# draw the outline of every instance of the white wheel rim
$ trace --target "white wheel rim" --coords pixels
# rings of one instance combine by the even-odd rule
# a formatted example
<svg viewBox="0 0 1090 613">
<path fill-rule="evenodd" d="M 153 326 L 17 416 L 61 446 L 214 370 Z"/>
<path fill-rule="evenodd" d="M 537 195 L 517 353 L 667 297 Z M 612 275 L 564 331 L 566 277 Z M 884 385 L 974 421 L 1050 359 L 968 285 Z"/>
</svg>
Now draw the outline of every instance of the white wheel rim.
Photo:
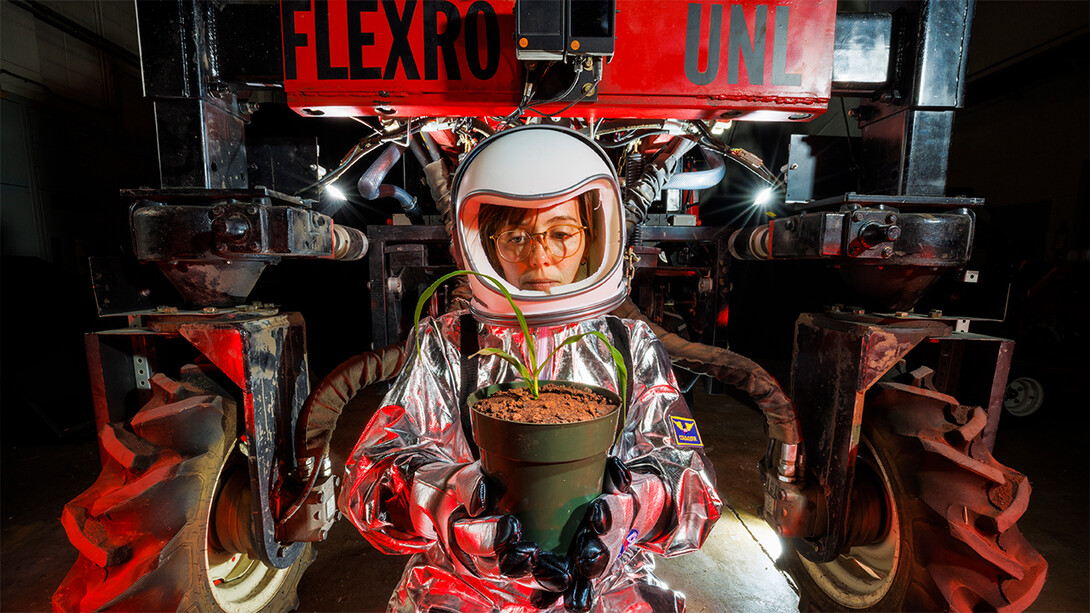
<svg viewBox="0 0 1090 613">
<path fill-rule="evenodd" d="M 269 568 L 259 561 L 251 558 L 246 554 L 239 553 L 219 564 L 208 563 L 207 577 L 217 604 L 226 611 L 233 613 L 247 613 L 260 610 L 273 599 L 287 578 L 288 569 L 277 569 Z M 206 559 L 217 553 L 222 552 L 206 551 Z"/>
<path fill-rule="evenodd" d="M 235 450 L 233 445 L 227 454 L 217 476 L 216 495 L 206 512 L 208 516 L 204 554 L 206 580 L 217 605 L 227 613 L 253 613 L 261 610 L 275 597 L 288 578 L 290 568 L 280 569 L 271 568 L 243 553 L 231 553 L 218 548 L 214 543 L 212 532 L 215 528 L 214 509 L 222 484 L 222 479 L 227 462 Z"/>
<path fill-rule="evenodd" d="M 871 544 L 853 547 L 836 559 L 825 563 L 815 563 L 800 555 L 799 559 L 807 572 L 824 593 L 843 606 L 854 609 L 862 609 L 874 606 L 884 598 L 892 585 L 901 556 L 901 547 L 899 529 L 899 519 L 886 467 L 880 464 L 869 442 L 864 438 L 861 443 L 869 450 L 879 470 L 885 499 L 890 511 L 889 530 L 882 540 Z"/>
</svg>

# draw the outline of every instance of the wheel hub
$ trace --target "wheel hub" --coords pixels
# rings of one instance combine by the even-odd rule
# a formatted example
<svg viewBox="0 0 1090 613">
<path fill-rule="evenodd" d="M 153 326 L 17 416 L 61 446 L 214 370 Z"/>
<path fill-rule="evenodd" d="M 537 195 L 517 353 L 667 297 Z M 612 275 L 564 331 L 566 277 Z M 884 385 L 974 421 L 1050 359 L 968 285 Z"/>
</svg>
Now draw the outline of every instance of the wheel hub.
<svg viewBox="0 0 1090 613">
<path fill-rule="evenodd" d="M 256 558 L 251 535 L 251 500 L 248 474 L 243 470 L 234 470 L 224 485 L 215 503 L 214 512 L 214 529 L 211 535 L 212 544 L 229 553 L 236 554 L 245 554 L 252 558 Z"/>
<path fill-rule="evenodd" d="M 849 525 L 849 545 L 845 552 L 830 562 L 817 563 L 800 556 L 804 569 L 826 594 L 845 607 L 855 609 L 864 609 L 879 603 L 892 586 L 901 554 L 900 534 L 897 513 L 888 476 L 884 468 L 872 459 L 875 455 L 868 441 L 864 438 L 860 449 L 866 451 L 866 455 L 860 453 L 856 479 L 858 487 L 853 486 L 852 515 Z"/>
<path fill-rule="evenodd" d="M 849 508 L 850 512 L 845 541 L 847 549 L 858 546 L 872 545 L 884 540 L 890 528 L 890 504 L 884 494 L 883 485 L 876 466 L 867 458 L 860 458 L 852 486 Z"/>
<path fill-rule="evenodd" d="M 262 610 L 277 594 L 288 578 L 291 569 L 275 569 L 263 564 L 255 553 L 251 533 L 251 498 L 249 477 L 245 461 L 238 461 L 237 456 L 235 461 L 225 463 L 220 475 L 220 487 L 211 507 L 205 555 L 206 563 L 206 578 L 212 589 L 212 595 L 218 606 L 228 613 L 252 613 Z"/>
<path fill-rule="evenodd" d="M 1007 386 L 1003 403 L 1004 408 L 1013 415 L 1021 417 L 1033 414 L 1043 405 L 1044 393 L 1043 385 L 1035 379 L 1028 377 L 1021 377 L 1010 382 Z"/>
</svg>

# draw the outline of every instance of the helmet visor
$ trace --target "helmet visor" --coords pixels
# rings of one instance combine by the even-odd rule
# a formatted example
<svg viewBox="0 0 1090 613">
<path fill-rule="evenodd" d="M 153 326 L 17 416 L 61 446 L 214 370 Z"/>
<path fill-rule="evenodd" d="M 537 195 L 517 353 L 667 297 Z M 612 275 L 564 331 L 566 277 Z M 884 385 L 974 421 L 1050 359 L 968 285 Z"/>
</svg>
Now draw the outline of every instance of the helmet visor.
<svg viewBox="0 0 1090 613">
<path fill-rule="evenodd" d="M 620 251 L 619 223 L 603 204 L 616 199 L 607 182 L 592 181 L 575 190 L 550 199 L 516 201 L 499 195 L 479 194 L 467 200 L 460 212 L 467 262 L 472 269 L 505 281 L 509 291 L 527 296 L 552 296 L 581 290 L 605 276 L 619 259 Z"/>
</svg>

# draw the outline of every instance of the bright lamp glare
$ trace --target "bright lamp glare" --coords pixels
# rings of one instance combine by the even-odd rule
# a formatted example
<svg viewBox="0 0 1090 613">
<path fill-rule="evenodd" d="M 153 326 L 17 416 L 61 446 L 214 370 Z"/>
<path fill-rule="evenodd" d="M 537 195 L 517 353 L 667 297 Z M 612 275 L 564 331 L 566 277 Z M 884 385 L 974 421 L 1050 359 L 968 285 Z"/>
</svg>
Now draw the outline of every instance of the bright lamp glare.
<svg viewBox="0 0 1090 613">
<path fill-rule="evenodd" d="M 754 206 L 758 206 L 761 207 L 767 205 L 771 200 L 773 193 L 772 187 L 766 187 L 757 194 L 754 200 Z"/>
<path fill-rule="evenodd" d="M 338 201 L 343 201 L 347 200 L 347 198 L 343 191 L 333 185 L 329 185 L 324 188 L 324 193 L 328 195 L 332 199 Z"/>
</svg>

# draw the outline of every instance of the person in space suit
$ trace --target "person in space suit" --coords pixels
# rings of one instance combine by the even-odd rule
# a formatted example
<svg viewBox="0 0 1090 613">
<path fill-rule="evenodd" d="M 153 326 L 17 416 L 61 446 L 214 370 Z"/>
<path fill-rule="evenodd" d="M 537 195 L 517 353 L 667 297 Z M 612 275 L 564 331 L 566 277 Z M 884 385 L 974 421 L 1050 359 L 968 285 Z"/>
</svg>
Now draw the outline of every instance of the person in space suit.
<svg viewBox="0 0 1090 613">
<path fill-rule="evenodd" d="M 339 500 L 341 510 L 376 548 L 388 554 L 413 554 L 389 602 L 390 611 L 683 611 L 685 598 L 655 577 L 653 554 L 671 556 L 698 550 L 719 518 L 722 504 L 715 487 L 715 477 L 661 344 L 644 323 L 607 316 L 628 294 L 623 268 L 624 220 L 616 171 L 602 149 L 579 133 L 555 126 L 535 125 L 505 130 L 481 142 L 460 164 L 451 189 L 455 255 L 461 267 L 490 275 L 503 283 L 523 312 L 543 356 L 569 336 L 595 329 L 629 350 L 630 405 L 620 438 L 611 450 L 603 494 L 591 503 L 582 532 L 567 556 L 541 550 L 534 543 L 522 541 L 519 520 L 490 509 L 490 480 L 483 475 L 464 406 L 466 396 L 482 386 L 519 379 L 513 367 L 496 356 L 471 356 L 478 348 L 495 347 L 519 355 L 524 340 L 508 301 L 492 283 L 474 275 L 468 277 L 473 296 L 468 310 L 423 321 L 415 332 L 422 346 L 418 357 L 408 363 L 361 436 L 348 461 Z M 599 341 L 567 345 L 544 369 L 540 378 L 571 380 L 621 391 L 611 354 Z"/>
</svg>

